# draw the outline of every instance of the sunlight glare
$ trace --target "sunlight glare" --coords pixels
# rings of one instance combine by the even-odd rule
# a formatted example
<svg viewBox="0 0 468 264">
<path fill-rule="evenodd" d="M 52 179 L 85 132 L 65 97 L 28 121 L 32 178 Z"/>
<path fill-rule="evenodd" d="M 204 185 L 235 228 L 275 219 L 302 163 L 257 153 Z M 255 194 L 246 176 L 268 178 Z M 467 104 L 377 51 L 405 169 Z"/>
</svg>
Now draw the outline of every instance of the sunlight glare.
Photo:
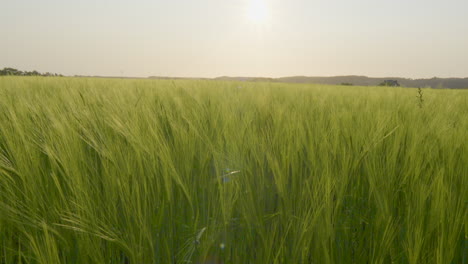
<svg viewBox="0 0 468 264">
<path fill-rule="evenodd" d="M 248 17 L 250 21 L 256 24 L 265 24 L 268 18 L 268 10 L 264 0 L 251 0 L 248 11 Z"/>
</svg>

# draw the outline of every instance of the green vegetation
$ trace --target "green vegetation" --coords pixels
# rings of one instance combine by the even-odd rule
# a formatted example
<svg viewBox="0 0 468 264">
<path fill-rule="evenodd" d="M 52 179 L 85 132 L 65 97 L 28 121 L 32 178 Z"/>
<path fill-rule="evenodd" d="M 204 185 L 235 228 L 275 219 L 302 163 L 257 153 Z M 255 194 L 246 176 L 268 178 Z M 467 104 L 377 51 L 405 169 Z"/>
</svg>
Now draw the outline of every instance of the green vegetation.
<svg viewBox="0 0 468 264">
<path fill-rule="evenodd" d="M 468 92 L 461 90 L 440 90 L 424 89 L 424 105 L 420 106 L 415 89 L 330 86 L 209 81 L 132 80 L 71 78 L 1 77 L 0 82 L 0 263 L 203 263 L 203 259 L 217 260 L 221 263 L 331 263 L 439 263 L 468 263 Z"/>
<path fill-rule="evenodd" d="M 45 73 L 41 73 L 35 70 L 33 71 L 21 71 L 14 68 L 8 68 L 8 67 L 1 70 L 0 71 L 0 76 L 58 76 L 63 77 L 63 75 L 55 73 L 48 73 L 50 72 Z"/>
<path fill-rule="evenodd" d="M 400 86 L 400 85 L 397 80 L 385 80 L 378 85 L 380 86 L 389 86 L 396 87 Z"/>
</svg>

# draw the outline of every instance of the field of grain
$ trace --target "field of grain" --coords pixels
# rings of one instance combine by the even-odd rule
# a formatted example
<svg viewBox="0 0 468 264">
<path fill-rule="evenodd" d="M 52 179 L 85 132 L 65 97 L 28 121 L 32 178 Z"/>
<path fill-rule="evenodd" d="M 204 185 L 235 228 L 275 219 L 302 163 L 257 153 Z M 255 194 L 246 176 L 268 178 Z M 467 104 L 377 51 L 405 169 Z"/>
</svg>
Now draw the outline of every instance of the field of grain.
<svg viewBox="0 0 468 264">
<path fill-rule="evenodd" d="M 137 80 L 35 77 L 0 77 L 0 263 L 126 263 L 214 263 L 251 264 L 290 263 L 319 264 L 349 263 L 412 264 L 426 263 L 449 264 L 468 263 L 468 90 L 444 90 L 422 89 L 422 102 L 416 89 L 386 87 L 360 87 L 203 81 Z"/>
</svg>

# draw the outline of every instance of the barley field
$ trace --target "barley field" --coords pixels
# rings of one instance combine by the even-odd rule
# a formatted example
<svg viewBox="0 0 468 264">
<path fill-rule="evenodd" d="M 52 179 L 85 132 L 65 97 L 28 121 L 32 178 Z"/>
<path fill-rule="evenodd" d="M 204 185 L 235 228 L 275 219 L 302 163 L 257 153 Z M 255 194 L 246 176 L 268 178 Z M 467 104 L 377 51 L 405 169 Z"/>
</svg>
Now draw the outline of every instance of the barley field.
<svg viewBox="0 0 468 264">
<path fill-rule="evenodd" d="M 149 80 L 31 77 L 0 77 L 0 264 L 38 263 L 201 264 L 269 264 L 284 263 L 329 264 L 339 263 L 416 264 L 423 263 L 468 264 L 468 90 L 450 90 L 368 87 L 178 80 Z"/>
</svg>

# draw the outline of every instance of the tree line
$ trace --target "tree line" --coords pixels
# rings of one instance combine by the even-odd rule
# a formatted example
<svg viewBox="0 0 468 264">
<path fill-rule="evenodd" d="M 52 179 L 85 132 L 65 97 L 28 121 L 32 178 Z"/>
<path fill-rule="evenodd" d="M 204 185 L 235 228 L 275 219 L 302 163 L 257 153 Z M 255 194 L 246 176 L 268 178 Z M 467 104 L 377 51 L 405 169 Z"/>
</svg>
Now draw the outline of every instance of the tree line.
<svg viewBox="0 0 468 264">
<path fill-rule="evenodd" d="M 35 70 L 33 71 L 23 71 L 16 69 L 7 67 L 0 70 L 0 76 L 58 76 L 63 77 L 63 75 L 61 74 L 47 72 L 45 73 L 41 73 Z"/>
</svg>

